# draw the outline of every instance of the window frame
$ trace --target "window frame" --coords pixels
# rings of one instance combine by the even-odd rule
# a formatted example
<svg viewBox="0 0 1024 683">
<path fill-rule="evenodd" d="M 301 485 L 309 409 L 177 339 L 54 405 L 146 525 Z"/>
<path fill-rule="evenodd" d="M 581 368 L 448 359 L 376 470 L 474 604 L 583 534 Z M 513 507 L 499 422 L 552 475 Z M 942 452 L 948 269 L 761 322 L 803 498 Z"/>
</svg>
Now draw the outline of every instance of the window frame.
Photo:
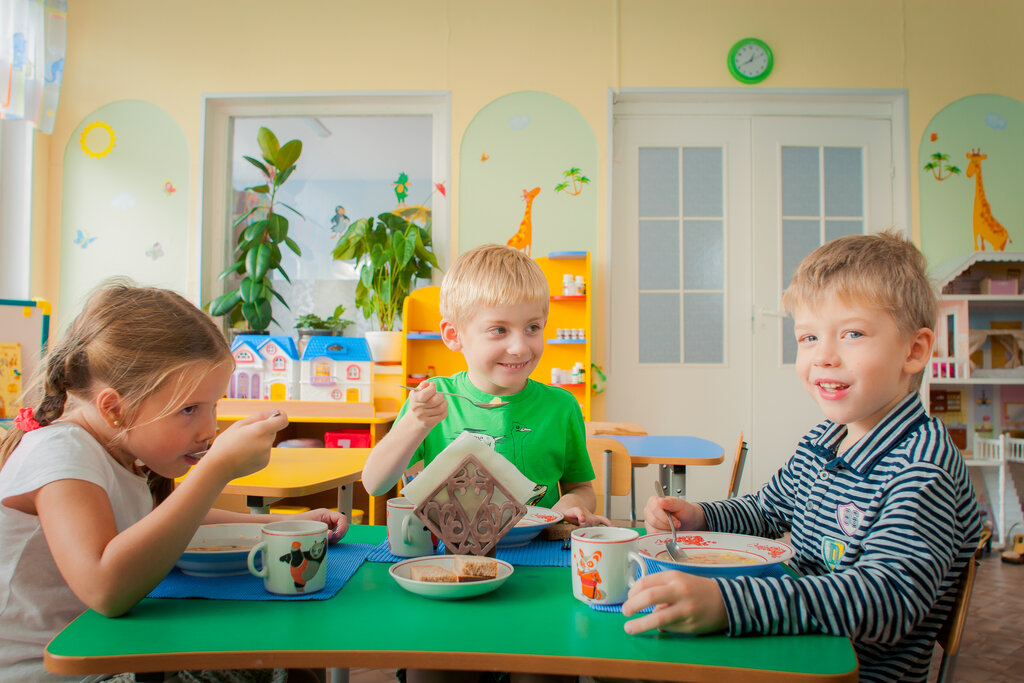
<svg viewBox="0 0 1024 683">
<path fill-rule="evenodd" d="M 188 279 L 194 283 L 197 305 L 202 305 L 224 292 L 223 284 L 216 277 L 228 264 L 229 206 L 231 191 L 231 150 L 235 117 L 306 117 L 430 115 L 432 120 L 432 182 L 450 182 L 451 130 L 451 99 L 448 91 L 422 91 L 418 92 L 346 92 L 299 94 L 212 94 L 203 96 L 202 113 L 201 150 L 198 235 L 194 238 L 194 271 Z M 432 235 L 435 254 L 442 269 L 446 269 L 451 245 L 450 202 L 445 201 L 432 206 Z"/>
</svg>

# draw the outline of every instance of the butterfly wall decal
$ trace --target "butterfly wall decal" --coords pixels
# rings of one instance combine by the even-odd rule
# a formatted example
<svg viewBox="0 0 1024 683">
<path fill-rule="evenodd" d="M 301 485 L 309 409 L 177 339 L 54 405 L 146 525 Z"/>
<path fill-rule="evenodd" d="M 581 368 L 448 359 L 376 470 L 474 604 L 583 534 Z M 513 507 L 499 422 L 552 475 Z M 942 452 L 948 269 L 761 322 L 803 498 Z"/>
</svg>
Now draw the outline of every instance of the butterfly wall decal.
<svg viewBox="0 0 1024 683">
<path fill-rule="evenodd" d="M 86 233 L 79 229 L 76 232 L 76 236 L 74 240 L 74 244 L 81 246 L 83 250 L 97 238 L 94 236 L 87 236 Z"/>
<path fill-rule="evenodd" d="M 155 261 L 156 260 L 164 255 L 163 251 L 162 246 L 159 242 L 154 242 L 152 247 L 146 250 L 146 256 Z"/>
</svg>

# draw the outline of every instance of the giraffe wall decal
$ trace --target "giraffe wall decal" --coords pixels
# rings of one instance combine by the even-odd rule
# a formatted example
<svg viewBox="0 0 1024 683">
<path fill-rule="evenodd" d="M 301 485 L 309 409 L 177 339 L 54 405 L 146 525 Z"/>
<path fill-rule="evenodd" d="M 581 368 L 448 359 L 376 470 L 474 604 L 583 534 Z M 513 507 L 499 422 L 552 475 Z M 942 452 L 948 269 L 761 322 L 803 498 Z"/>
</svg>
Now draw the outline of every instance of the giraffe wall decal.
<svg viewBox="0 0 1024 683">
<path fill-rule="evenodd" d="M 526 204 L 524 216 L 517 232 L 508 240 L 507 245 L 523 251 L 529 256 L 531 247 L 532 237 L 532 204 L 534 199 L 540 191 L 540 187 L 536 187 L 531 190 L 524 190 L 522 195 Z"/>
<path fill-rule="evenodd" d="M 985 241 L 989 242 L 995 251 L 1004 251 L 1007 243 L 1011 242 L 1007 230 L 993 217 L 990 205 L 985 195 L 982 178 L 981 163 L 988 156 L 981 153 L 980 149 L 973 149 L 965 155 L 969 162 L 966 172 L 967 177 L 975 177 L 975 192 L 973 208 L 973 231 L 972 246 L 975 251 L 985 251 Z"/>
</svg>

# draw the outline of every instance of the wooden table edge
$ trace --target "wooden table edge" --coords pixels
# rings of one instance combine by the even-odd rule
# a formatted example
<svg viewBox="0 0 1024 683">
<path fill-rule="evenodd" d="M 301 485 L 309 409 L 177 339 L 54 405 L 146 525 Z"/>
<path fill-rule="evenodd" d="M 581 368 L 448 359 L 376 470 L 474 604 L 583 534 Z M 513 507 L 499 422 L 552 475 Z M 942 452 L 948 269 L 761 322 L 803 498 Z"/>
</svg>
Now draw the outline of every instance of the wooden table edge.
<svg viewBox="0 0 1024 683">
<path fill-rule="evenodd" d="M 673 465 L 715 465 L 724 462 L 724 453 L 716 457 L 706 458 L 697 458 L 677 457 L 669 458 L 654 456 L 639 456 L 630 454 L 631 463 L 638 465 L 658 464 Z"/>
<path fill-rule="evenodd" d="M 849 672 L 833 674 L 802 674 L 793 672 L 746 669 L 727 666 L 629 660 L 504 653 L 400 650 L 396 651 L 376 650 L 330 651 L 186 652 L 92 657 L 53 655 L 48 646 L 44 653 L 44 665 L 50 673 L 70 675 L 114 673 L 123 671 L 150 672 L 205 669 L 308 668 L 417 668 L 500 671 L 631 678 L 718 683 L 741 674 L 745 683 L 777 683 L 781 681 L 798 681 L 830 683 L 854 682 L 858 680 L 858 666 Z"/>
<path fill-rule="evenodd" d="M 275 486 L 271 485 L 261 486 L 249 484 L 229 484 L 224 487 L 222 493 L 269 497 L 298 497 L 315 494 L 327 490 L 345 485 L 352 484 L 361 480 L 362 472 L 359 473 L 337 477 L 299 486 Z"/>
</svg>

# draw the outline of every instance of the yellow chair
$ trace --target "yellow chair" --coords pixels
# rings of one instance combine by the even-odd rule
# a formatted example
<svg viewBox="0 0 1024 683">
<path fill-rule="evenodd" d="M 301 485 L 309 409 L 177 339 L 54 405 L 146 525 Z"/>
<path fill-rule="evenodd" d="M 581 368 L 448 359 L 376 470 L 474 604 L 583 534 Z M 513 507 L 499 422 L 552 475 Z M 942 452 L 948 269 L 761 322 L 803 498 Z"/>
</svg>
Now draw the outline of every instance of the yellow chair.
<svg viewBox="0 0 1024 683">
<path fill-rule="evenodd" d="M 937 683 L 944 683 L 954 680 L 955 667 L 963 634 L 976 572 L 977 559 L 981 552 L 981 545 L 973 557 L 971 557 L 958 582 L 955 604 L 938 634 L 937 641 L 943 652 L 938 673 Z"/>
<path fill-rule="evenodd" d="M 597 495 L 597 513 L 610 517 L 612 495 L 628 495 L 631 491 L 631 477 L 632 469 L 629 453 L 622 444 L 612 439 L 588 436 L 586 440 L 588 452 L 595 472 L 594 488 Z"/>
<path fill-rule="evenodd" d="M 739 439 L 728 489 L 727 498 L 733 498 L 737 497 L 748 448 L 748 444 L 744 441 L 742 432 L 740 432 Z"/>
</svg>

